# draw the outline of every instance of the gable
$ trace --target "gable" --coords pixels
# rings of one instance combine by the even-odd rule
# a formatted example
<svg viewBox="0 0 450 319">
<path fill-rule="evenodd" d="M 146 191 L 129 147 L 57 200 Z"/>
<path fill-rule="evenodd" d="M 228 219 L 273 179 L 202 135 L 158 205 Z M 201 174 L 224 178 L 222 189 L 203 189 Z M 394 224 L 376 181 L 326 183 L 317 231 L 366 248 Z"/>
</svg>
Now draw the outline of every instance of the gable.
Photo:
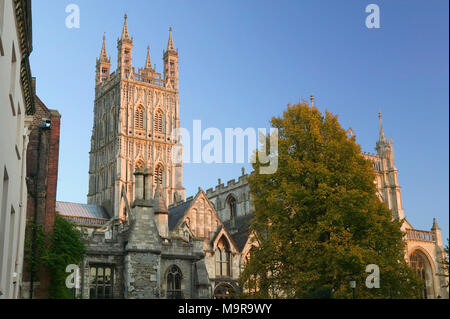
<svg viewBox="0 0 450 319">
<path fill-rule="evenodd" d="M 203 191 L 200 191 L 192 201 L 183 203 L 170 209 L 169 218 L 169 227 L 171 227 L 171 231 L 176 231 L 185 222 L 196 239 L 206 239 L 210 245 L 214 239 L 220 238 L 224 234 L 230 245 L 234 251 L 238 251 L 234 242 L 213 206 Z"/>
</svg>

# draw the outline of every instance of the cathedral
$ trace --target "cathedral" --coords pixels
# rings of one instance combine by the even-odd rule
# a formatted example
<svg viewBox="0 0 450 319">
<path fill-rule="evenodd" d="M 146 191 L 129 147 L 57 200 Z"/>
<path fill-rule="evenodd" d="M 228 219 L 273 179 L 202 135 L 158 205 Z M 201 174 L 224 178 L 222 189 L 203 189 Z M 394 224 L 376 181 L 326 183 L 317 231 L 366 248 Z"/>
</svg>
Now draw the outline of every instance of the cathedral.
<svg viewBox="0 0 450 319">
<path fill-rule="evenodd" d="M 248 231 L 253 209 L 245 170 L 238 179 L 229 181 L 225 185 L 219 178 L 217 187 L 205 191 L 199 188 L 197 194 L 186 199 L 183 184 L 183 165 L 172 161 L 172 153 L 180 138 L 170 135 L 174 129 L 180 128 L 178 55 L 170 28 L 168 44 L 163 54 L 164 67 L 163 74 L 157 72 L 151 61 L 149 47 L 144 67 L 136 71 L 132 64 L 133 38 L 129 34 L 126 15 L 122 33 L 117 43 L 118 54 L 116 71 L 111 73 L 111 60 L 107 53 L 104 36 L 100 55 L 96 64 L 96 74 L 94 116 L 90 155 L 88 204 L 56 202 L 57 213 L 76 224 L 84 233 L 87 251 L 81 269 L 81 286 L 75 293 L 81 298 L 130 298 L 181 298 L 190 299 L 213 298 L 231 298 L 240 291 L 237 281 L 253 246 Z M 385 137 L 380 113 L 380 135 L 376 145 L 376 154 L 364 154 L 373 164 L 379 198 L 392 210 L 394 218 L 404 219 L 402 229 L 405 233 L 405 257 L 411 266 L 425 281 L 423 298 L 448 298 L 445 278 L 438 275 L 443 271 L 440 262 L 445 256 L 440 229 L 435 219 L 430 231 L 415 229 L 405 217 L 394 156 L 393 141 Z"/>
</svg>

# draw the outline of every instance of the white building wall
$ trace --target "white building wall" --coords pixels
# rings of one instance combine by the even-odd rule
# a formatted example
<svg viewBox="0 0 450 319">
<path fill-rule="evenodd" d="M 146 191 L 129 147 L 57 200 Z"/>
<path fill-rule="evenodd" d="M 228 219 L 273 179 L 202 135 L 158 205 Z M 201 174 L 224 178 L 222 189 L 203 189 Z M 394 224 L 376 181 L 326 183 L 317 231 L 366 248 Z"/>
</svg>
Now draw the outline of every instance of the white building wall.
<svg viewBox="0 0 450 319">
<path fill-rule="evenodd" d="M 13 0 L 0 0 L 0 130 L 0 299 L 17 298 L 22 274 L 24 234 L 26 217 L 27 193 L 25 178 L 26 174 L 26 149 L 28 142 L 28 130 L 24 128 L 25 116 L 25 108 L 24 97 L 20 80 L 20 65 L 22 58 L 20 49 L 13 5 Z"/>
</svg>

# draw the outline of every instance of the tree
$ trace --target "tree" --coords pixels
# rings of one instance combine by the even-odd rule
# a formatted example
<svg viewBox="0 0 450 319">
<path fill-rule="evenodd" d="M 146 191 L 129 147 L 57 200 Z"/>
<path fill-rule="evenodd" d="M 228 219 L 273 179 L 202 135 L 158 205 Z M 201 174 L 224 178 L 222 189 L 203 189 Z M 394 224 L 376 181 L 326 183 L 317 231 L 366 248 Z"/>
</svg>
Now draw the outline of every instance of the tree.
<svg viewBox="0 0 450 319">
<path fill-rule="evenodd" d="M 50 290 L 50 299 L 68 299 L 73 298 L 73 294 L 71 292 L 66 286 L 66 277 L 69 275 L 66 272 L 66 267 L 71 264 L 78 265 L 81 263 L 85 252 L 85 247 L 83 241 L 81 232 L 76 229 L 75 225 L 66 220 L 57 214 L 55 218 L 54 230 L 50 237 L 50 245 L 43 258 L 43 263 L 48 269 L 51 275 Z"/>
<path fill-rule="evenodd" d="M 282 117 L 272 118 L 271 125 L 279 130 L 278 169 L 273 175 L 252 174 L 248 180 L 255 209 L 255 214 L 251 228 L 258 246 L 254 251 L 240 278 L 240 282 L 246 292 L 250 279 L 257 278 L 258 290 L 251 297 L 268 298 L 308 298 L 330 287 L 334 298 L 350 298 L 352 294 L 348 279 L 353 276 L 357 282 L 357 298 L 409 298 L 418 297 L 423 284 L 405 262 L 403 235 L 400 229 L 401 221 L 393 220 L 392 213 L 377 197 L 372 163 L 363 157 L 360 147 L 340 125 L 336 116 L 326 111 L 324 116 L 317 108 L 301 103 L 287 108 Z M 364 271 L 369 264 L 379 265 L 381 277 L 379 289 L 369 289 L 364 285 L 368 274 Z M 256 173 L 262 165 L 257 161 L 253 166 Z"/>
</svg>

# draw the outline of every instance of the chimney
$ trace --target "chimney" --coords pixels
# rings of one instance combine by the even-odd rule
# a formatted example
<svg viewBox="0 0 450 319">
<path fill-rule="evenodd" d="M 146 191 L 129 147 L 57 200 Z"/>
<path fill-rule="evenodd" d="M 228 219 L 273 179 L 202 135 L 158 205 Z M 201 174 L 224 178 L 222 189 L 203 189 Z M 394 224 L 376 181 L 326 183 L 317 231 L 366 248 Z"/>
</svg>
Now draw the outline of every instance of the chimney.
<svg viewBox="0 0 450 319">
<path fill-rule="evenodd" d="M 158 183 L 155 193 L 154 204 L 154 210 L 155 222 L 156 222 L 159 234 L 163 238 L 169 238 L 168 215 L 168 210 L 164 196 L 163 192 L 160 188 L 160 184 Z"/>
<path fill-rule="evenodd" d="M 153 175 L 151 171 L 147 167 L 144 171 L 144 197 L 146 201 L 148 201 L 152 199 L 152 191 L 153 193 L 152 184 L 152 177 Z"/>
<path fill-rule="evenodd" d="M 143 200 L 144 198 L 144 173 L 142 169 L 138 168 L 137 168 L 134 174 L 135 176 L 135 201 Z"/>
</svg>

